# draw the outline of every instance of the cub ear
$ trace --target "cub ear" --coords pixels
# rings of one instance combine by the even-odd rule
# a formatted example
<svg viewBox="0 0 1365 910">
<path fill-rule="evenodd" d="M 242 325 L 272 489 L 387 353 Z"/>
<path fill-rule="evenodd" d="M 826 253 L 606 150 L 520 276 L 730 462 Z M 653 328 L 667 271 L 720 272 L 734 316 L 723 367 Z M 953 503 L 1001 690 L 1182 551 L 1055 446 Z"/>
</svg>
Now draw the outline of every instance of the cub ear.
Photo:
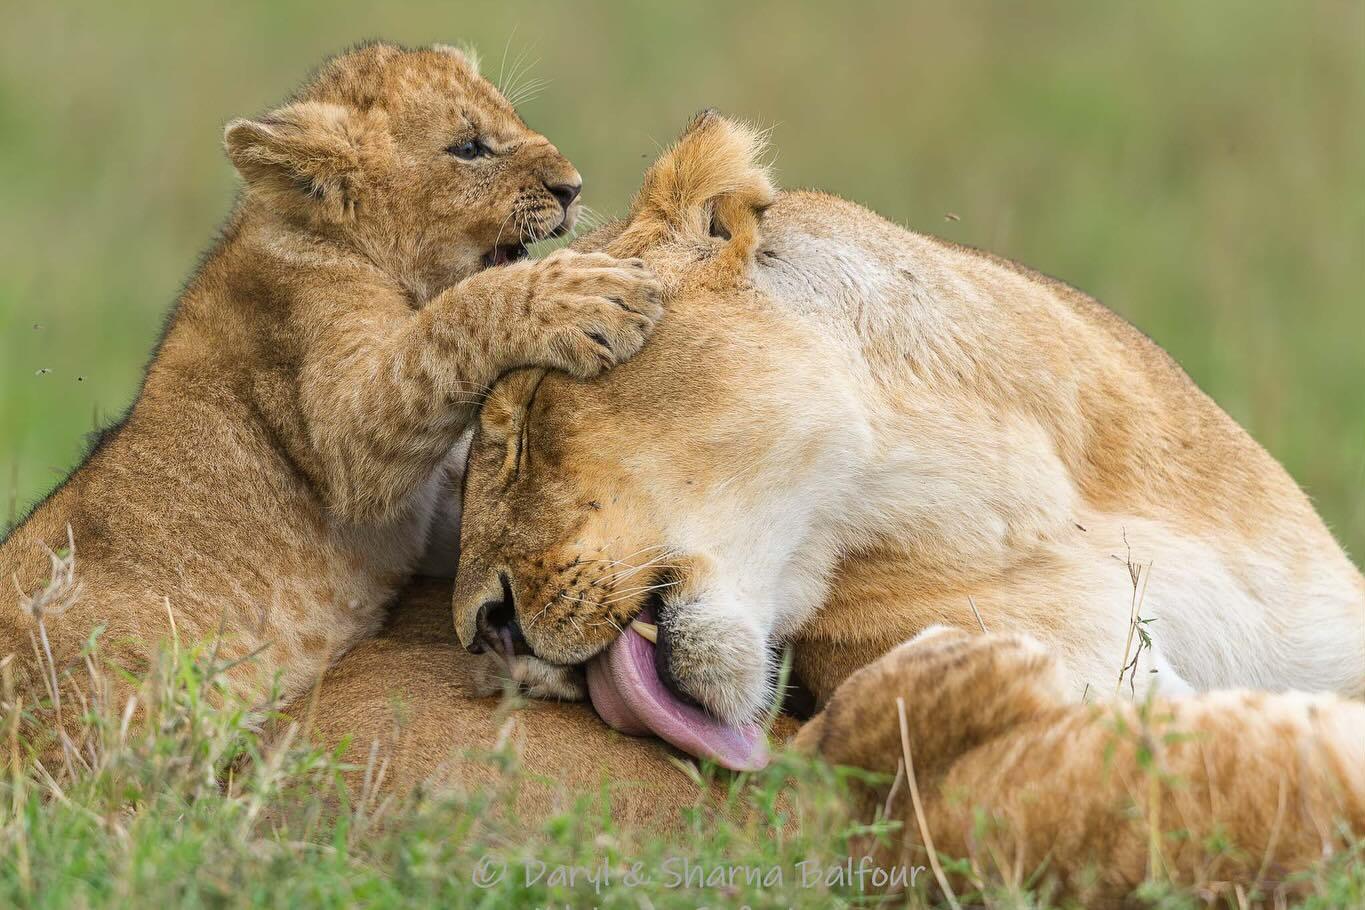
<svg viewBox="0 0 1365 910">
<path fill-rule="evenodd" d="M 472 75 L 476 76 L 480 75 L 480 58 L 477 52 L 472 46 L 466 45 L 457 47 L 449 44 L 437 43 L 432 46 L 432 50 L 449 55 L 464 63 Z"/>
<path fill-rule="evenodd" d="M 310 101 L 290 104 L 256 120 L 238 119 L 229 122 L 223 135 L 228 156 L 247 184 L 248 191 L 267 198 L 272 206 L 307 217 L 318 217 L 337 222 L 352 216 L 361 187 L 359 132 L 352 110 L 341 105 Z"/>
<path fill-rule="evenodd" d="M 525 368 L 506 374 L 496 385 L 485 401 L 480 412 L 480 432 L 491 441 L 504 443 L 518 433 L 525 421 L 528 407 L 539 385 L 548 371 L 542 368 Z"/>
</svg>

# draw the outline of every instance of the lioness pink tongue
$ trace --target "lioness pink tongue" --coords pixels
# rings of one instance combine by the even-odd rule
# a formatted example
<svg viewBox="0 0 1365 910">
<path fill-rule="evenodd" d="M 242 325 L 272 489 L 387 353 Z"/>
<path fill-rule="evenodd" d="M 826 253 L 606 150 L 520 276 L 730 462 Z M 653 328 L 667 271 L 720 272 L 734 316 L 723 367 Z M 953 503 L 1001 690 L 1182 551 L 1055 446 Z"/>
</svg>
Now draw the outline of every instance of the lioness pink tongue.
<svg viewBox="0 0 1365 910">
<path fill-rule="evenodd" d="M 613 728 L 630 735 L 653 734 L 694 757 L 713 760 L 722 767 L 739 771 L 754 771 L 765 767 L 768 761 L 766 736 L 760 724 L 732 725 L 724 724 L 696 706 L 681 700 L 664 685 L 658 676 L 654 645 L 629 626 L 606 651 L 588 664 L 587 677 L 590 698 L 599 715 Z"/>
</svg>

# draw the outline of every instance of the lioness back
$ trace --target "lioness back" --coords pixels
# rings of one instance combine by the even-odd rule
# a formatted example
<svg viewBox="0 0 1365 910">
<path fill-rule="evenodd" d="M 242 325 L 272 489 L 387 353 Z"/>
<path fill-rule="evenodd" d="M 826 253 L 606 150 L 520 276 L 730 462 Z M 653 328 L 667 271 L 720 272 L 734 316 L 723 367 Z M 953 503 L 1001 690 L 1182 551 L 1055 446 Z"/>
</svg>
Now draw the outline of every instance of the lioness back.
<svg viewBox="0 0 1365 910">
<path fill-rule="evenodd" d="M 995 255 L 905 230 L 855 204 L 821 193 L 787 193 L 765 214 L 766 244 L 779 257 L 770 277 L 754 266 L 753 279 L 781 306 L 828 338 L 858 341 L 852 355 L 884 397 L 871 406 L 884 448 L 847 513 L 849 525 L 884 528 L 848 545 L 824 603 L 800 634 L 813 645 L 802 659 L 817 691 L 827 693 L 854 668 L 933 621 L 976 627 L 978 611 L 991 626 L 1028 629 L 1061 645 L 1071 662 L 1076 695 L 1121 667 L 1135 585 L 1156 651 L 1142 657 L 1142 673 L 1155 668 L 1175 687 L 1246 685 L 1365 694 L 1365 581 L 1293 479 L 1153 341 L 1095 299 L 1061 282 Z M 868 648 L 848 648 L 849 639 L 865 639 Z M 947 481 L 917 485 L 920 475 Z"/>
</svg>

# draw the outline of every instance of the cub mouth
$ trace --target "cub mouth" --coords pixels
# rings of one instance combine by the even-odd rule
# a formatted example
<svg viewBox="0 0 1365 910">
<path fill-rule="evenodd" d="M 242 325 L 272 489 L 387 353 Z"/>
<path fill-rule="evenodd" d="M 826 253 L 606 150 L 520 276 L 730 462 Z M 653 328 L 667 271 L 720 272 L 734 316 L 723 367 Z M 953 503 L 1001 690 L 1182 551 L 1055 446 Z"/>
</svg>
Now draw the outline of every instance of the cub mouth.
<svg viewBox="0 0 1365 910">
<path fill-rule="evenodd" d="M 767 737 L 759 723 L 728 724 L 716 718 L 692 700 L 679 694 L 661 671 L 654 603 L 649 603 L 629 626 L 603 651 L 587 664 L 588 695 L 595 710 L 609 726 L 630 736 L 654 735 L 695 758 L 708 759 L 732 771 L 757 771 L 768 764 Z"/>
<path fill-rule="evenodd" d="M 483 268 L 493 268 L 521 261 L 529 256 L 528 244 L 564 236 L 572 230 L 576 212 L 566 212 L 558 224 L 552 229 L 524 234 L 521 239 L 510 243 L 496 245 L 482 255 Z"/>
<path fill-rule="evenodd" d="M 516 262 L 526 258 L 529 254 L 527 246 L 521 242 L 499 245 L 494 247 L 483 255 L 482 260 L 484 268 L 492 268 Z"/>
</svg>

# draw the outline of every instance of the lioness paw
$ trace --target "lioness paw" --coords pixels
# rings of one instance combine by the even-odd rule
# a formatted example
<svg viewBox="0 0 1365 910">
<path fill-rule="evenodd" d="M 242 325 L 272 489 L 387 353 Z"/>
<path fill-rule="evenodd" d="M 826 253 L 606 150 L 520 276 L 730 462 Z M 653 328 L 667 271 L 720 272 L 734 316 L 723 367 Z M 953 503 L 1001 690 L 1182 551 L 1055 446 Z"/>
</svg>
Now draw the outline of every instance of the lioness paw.
<svg viewBox="0 0 1365 910">
<path fill-rule="evenodd" d="M 728 723 L 743 724 L 757 719 L 770 707 L 773 697 L 773 668 L 764 632 L 747 615 L 710 604 L 693 603 L 676 606 L 661 618 L 658 627 L 657 659 L 661 676 L 671 688 L 699 703 L 713 715 Z"/>
<path fill-rule="evenodd" d="M 640 259 L 621 260 L 602 253 L 583 254 L 561 249 L 534 264 L 535 274 L 531 283 L 529 321 L 536 333 L 535 365 L 557 368 L 581 378 L 591 377 L 637 354 L 662 314 L 662 286 Z"/>
</svg>

